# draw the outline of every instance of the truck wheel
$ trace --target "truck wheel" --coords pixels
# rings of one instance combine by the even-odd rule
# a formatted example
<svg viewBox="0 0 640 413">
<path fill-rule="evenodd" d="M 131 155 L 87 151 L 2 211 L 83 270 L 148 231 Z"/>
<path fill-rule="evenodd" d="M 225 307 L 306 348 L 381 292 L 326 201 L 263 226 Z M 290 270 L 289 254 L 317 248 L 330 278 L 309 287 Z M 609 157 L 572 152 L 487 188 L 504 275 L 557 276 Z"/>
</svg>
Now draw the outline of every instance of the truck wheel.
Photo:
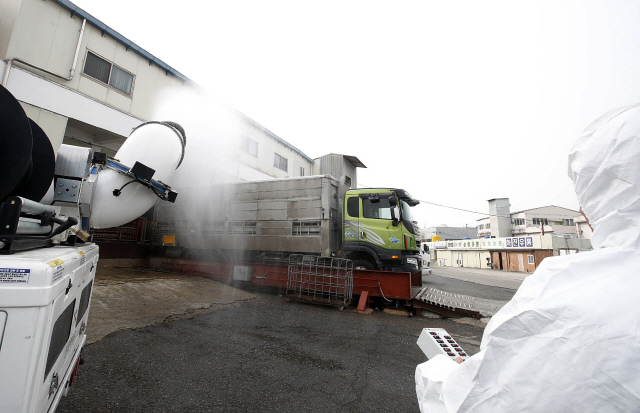
<svg viewBox="0 0 640 413">
<path fill-rule="evenodd" d="M 369 270 L 374 270 L 375 266 L 369 261 L 364 259 L 357 259 L 353 261 L 354 270 L 355 269 L 362 270 L 360 269 Z"/>
</svg>

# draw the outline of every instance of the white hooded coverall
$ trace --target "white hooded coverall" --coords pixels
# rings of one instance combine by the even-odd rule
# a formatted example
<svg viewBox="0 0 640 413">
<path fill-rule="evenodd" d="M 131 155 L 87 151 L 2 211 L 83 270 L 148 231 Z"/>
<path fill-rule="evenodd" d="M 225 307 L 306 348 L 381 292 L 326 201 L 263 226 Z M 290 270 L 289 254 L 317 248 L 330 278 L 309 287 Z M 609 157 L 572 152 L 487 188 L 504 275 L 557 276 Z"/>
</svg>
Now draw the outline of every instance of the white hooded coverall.
<svg viewBox="0 0 640 413">
<path fill-rule="evenodd" d="M 593 251 L 566 256 L 546 258 L 533 275 L 527 278 L 512 299 L 491 319 L 484 332 L 479 352 L 459 365 L 442 354 L 417 366 L 415 376 L 417 394 L 421 412 L 640 412 L 640 104 L 606 114 L 589 126 L 573 147 L 569 156 L 569 171 L 581 206 L 594 230 L 592 238 Z"/>
</svg>

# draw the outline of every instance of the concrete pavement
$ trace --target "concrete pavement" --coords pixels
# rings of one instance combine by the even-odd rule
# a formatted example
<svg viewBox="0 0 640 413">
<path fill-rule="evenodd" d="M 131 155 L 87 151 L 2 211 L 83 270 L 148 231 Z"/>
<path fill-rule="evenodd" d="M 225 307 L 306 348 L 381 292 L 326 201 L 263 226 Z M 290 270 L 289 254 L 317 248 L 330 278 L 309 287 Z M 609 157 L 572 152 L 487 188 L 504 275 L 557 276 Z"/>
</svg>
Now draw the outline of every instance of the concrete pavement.
<svg viewBox="0 0 640 413">
<path fill-rule="evenodd" d="M 255 295 L 211 280 L 187 275 L 157 272 L 141 269 L 121 267 L 98 267 L 87 326 L 87 345 L 100 340 L 107 335 L 123 330 L 145 327 L 177 319 L 187 318 L 206 313 L 242 302 L 256 299 Z"/>
<path fill-rule="evenodd" d="M 62 398 L 58 413 L 86 411 L 95 412 L 313 412 L 418 412 L 414 379 L 415 366 L 426 359 L 415 343 L 423 327 L 439 327 L 447 329 L 470 355 L 478 352 L 483 326 L 456 321 L 392 315 L 377 311 L 366 313 L 300 303 L 288 303 L 278 295 L 246 292 L 208 279 L 127 268 L 100 269 L 97 277 L 88 328 L 92 343 L 82 350 L 85 361 L 67 397 Z"/>
<path fill-rule="evenodd" d="M 433 274 L 449 278 L 454 278 L 460 280 L 486 285 L 517 290 L 524 280 L 534 273 L 518 272 L 513 272 L 501 270 L 481 269 L 476 268 L 435 266 L 432 269 Z"/>
</svg>

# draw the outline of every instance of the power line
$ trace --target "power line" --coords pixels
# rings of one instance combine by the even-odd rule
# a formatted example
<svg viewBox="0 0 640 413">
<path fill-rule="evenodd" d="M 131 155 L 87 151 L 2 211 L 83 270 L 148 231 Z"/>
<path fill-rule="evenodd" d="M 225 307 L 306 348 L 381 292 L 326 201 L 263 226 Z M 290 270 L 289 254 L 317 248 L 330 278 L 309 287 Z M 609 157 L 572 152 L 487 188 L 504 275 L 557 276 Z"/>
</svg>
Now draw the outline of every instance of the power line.
<svg viewBox="0 0 640 413">
<path fill-rule="evenodd" d="M 489 218 L 493 216 L 504 218 L 513 219 L 512 214 L 508 215 L 493 215 L 485 213 L 470 210 L 436 203 L 428 201 L 417 199 L 419 202 L 440 207 L 445 208 L 461 211 L 476 214 L 483 215 Z M 536 227 L 539 225 L 543 227 L 545 225 L 549 225 L 548 220 L 551 220 L 548 218 L 533 217 L 528 219 L 524 218 L 514 218 L 517 219 L 523 219 L 524 222 L 527 223 L 531 222 Z M 373 189 L 374 187 L 363 185 L 361 186 L 367 189 Z M 534 221 L 535 219 L 542 220 L 537 225 Z"/>
<path fill-rule="evenodd" d="M 424 203 L 432 205 L 441 207 L 446 208 L 462 211 L 471 213 L 483 215 L 487 215 L 486 213 L 482 213 L 465 209 L 454 207 L 444 205 L 431 202 L 423 200 L 417 199 L 422 203 Z"/>
<path fill-rule="evenodd" d="M 440 207 L 456 210 L 470 213 L 488 216 L 493 216 L 484 212 L 480 212 L 449 206 L 435 203 L 423 200 L 418 199 L 416 199 L 422 203 L 424 203 Z M 497 217 L 507 218 L 511 219 L 511 215 L 494 215 Z M 363 187 L 368 189 L 373 188 L 373 187 L 365 185 L 360 185 Z"/>
<path fill-rule="evenodd" d="M 454 207 L 449 206 L 435 203 L 418 199 L 421 203 L 424 203 L 441 207 L 446 208 L 463 211 L 466 212 L 477 214 L 488 216 L 493 216 L 511 219 L 511 215 L 492 215 L 488 214 L 485 212 L 483 213 L 460 208 Z"/>
</svg>

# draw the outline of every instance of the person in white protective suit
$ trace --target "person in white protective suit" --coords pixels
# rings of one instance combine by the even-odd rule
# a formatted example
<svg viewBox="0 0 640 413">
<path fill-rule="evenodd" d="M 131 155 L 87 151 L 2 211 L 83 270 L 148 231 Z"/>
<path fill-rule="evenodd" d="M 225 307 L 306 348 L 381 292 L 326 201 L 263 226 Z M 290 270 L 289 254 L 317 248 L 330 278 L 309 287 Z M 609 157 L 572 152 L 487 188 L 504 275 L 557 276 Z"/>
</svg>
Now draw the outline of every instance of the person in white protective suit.
<svg viewBox="0 0 640 413">
<path fill-rule="evenodd" d="M 421 412 L 640 412 L 640 104 L 606 114 L 589 126 L 571 150 L 569 157 L 569 171 L 582 209 L 594 230 L 591 242 L 595 250 L 568 256 L 546 258 L 533 275 L 527 278 L 512 299 L 491 319 L 484 332 L 479 353 L 458 364 L 442 354 L 417 366 L 415 377 L 417 394 Z"/>
</svg>

